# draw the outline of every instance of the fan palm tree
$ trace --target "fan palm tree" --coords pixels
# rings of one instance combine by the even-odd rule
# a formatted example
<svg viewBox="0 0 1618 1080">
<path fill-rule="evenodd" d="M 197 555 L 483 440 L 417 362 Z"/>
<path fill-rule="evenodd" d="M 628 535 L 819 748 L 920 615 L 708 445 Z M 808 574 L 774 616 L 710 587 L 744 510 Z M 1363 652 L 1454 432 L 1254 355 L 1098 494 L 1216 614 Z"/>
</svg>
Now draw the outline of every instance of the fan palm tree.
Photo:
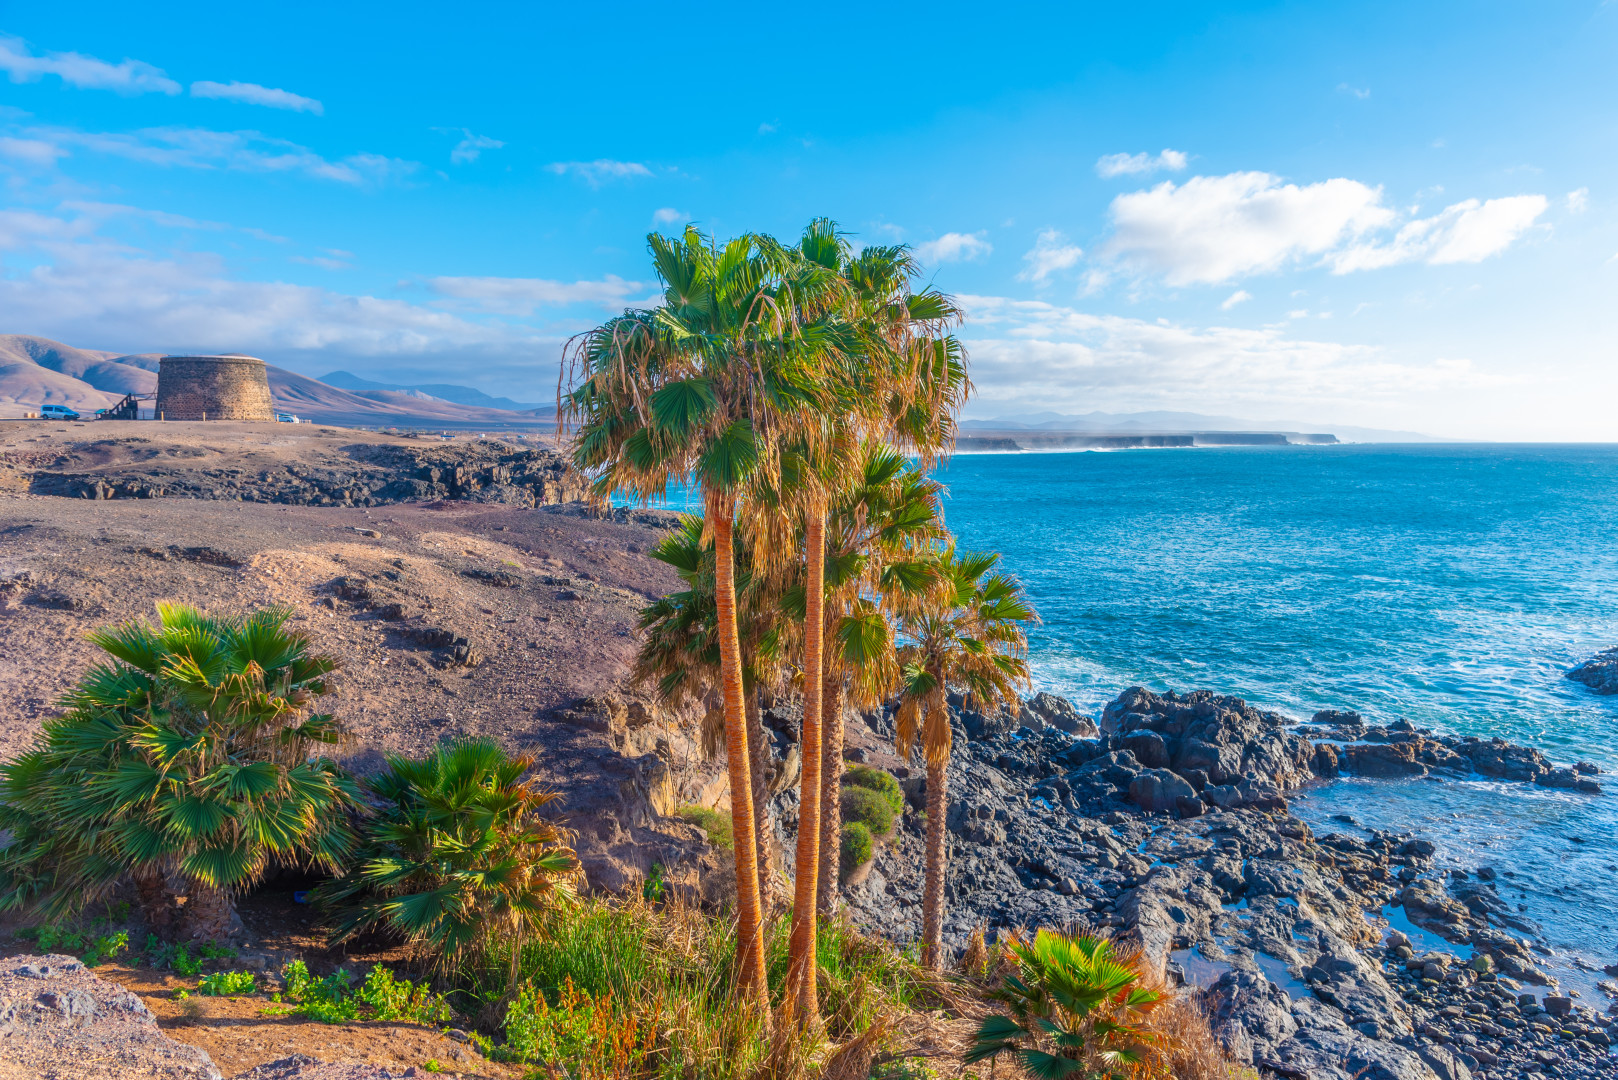
<svg viewBox="0 0 1618 1080">
<path fill-rule="evenodd" d="M 1015 935 L 1004 944 L 1017 969 L 988 997 L 1006 1003 L 1011 1015 L 992 1014 L 982 1021 L 964 1061 L 970 1065 L 1010 1051 L 1030 1075 L 1045 1080 L 1110 1080 L 1127 1075 L 1151 1058 L 1157 1039 L 1144 1025 L 1149 1014 L 1163 1000 L 1161 992 L 1144 986 L 1137 958 L 1116 956 L 1108 939 L 1087 935 L 1074 935 L 1043 929 L 1030 941 Z"/>
<path fill-rule="evenodd" d="M 465 738 L 442 743 L 422 760 L 389 755 L 386 770 L 365 785 L 383 806 L 364 828 L 364 840 L 350 871 L 317 892 L 317 899 L 340 912 L 332 934 L 332 944 L 342 943 L 369 926 L 383 925 L 403 935 L 420 954 L 430 955 L 441 970 L 469 955 L 506 953 L 514 985 L 521 946 L 539 932 L 547 915 L 571 892 L 571 879 L 578 864 L 561 831 L 540 812 L 558 797 L 521 778 L 535 762 L 531 756 L 511 756 L 490 739 Z"/>
<path fill-rule="evenodd" d="M 952 546 L 938 554 L 938 568 L 945 584 L 942 590 L 913 605 L 901 618 L 901 632 L 907 643 L 900 650 L 902 676 L 896 728 L 901 755 L 908 756 L 919 744 L 925 760 L 927 818 L 922 940 L 922 962 L 929 970 L 938 968 L 943 924 L 944 845 L 947 807 L 947 766 L 953 744 L 946 695 L 950 684 L 965 689 L 968 702 L 979 709 L 1017 706 L 1017 689 L 1029 682 L 1024 625 L 1037 618 L 1016 579 L 996 571 L 998 554 L 959 552 Z"/>
<path fill-rule="evenodd" d="M 827 515 L 837 491 L 859 472 L 848 467 L 864 439 L 888 438 L 921 456 L 924 466 L 953 441 L 953 417 L 969 388 L 959 343 L 945 332 L 962 315 L 951 299 L 933 291 L 913 292 L 911 284 L 920 271 L 907 247 L 873 245 L 856 254 L 829 218 L 816 219 L 803 231 L 796 252 L 806 264 L 836 275 L 843 287 L 806 295 L 813 301 L 836 305 L 835 311 L 804 310 L 804 319 L 832 315 L 845 327 L 840 349 L 822 355 L 836 392 L 835 407 L 820 412 L 820 438 L 800 448 L 794 496 L 802 519 L 804 562 L 807 571 L 803 648 L 802 777 L 788 993 L 803 995 L 802 1020 L 814 1012 L 815 919 L 834 910 L 838 876 L 833 853 L 839 844 L 843 730 L 841 709 L 828 706 L 832 685 L 842 685 L 826 671 L 832 613 L 826 604 Z"/>
<path fill-rule="evenodd" d="M 0 768 L 0 793 L 7 825 L 22 824 L 1 858 L 7 901 L 65 914 L 130 875 L 154 928 L 166 926 L 175 906 L 165 884 L 171 871 L 187 881 L 184 915 L 188 935 L 210 940 L 226 937 L 233 917 L 233 894 L 256 882 L 272 858 L 336 870 L 352 842 L 344 811 L 355 805 L 357 789 L 352 779 L 316 751 L 338 742 L 342 730 L 333 715 L 308 712 L 309 703 L 328 693 L 336 660 L 311 653 L 306 636 L 285 629 L 289 611 L 268 609 L 241 619 L 212 618 L 184 605 L 159 604 L 159 625 L 131 622 L 89 635 L 110 659 L 93 667 L 63 701 L 66 713 L 46 723 L 36 747 Z"/>
<path fill-rule="evenodd" d="M 814 438 L 812 418 L 830 405 L 831 384 L 820 356 L 838 351 L 841 328 L 828 297 L 843 288 L 837 275 L 811 269 L 765 236 L 745 235 L 719 247 L 692 227 L 678 240 L 653 234 L 647 239 L 664 292 L 663 303 L 651 310 L 632 310 L 576 338 L 566 353 L 568 390 L 560 402 L 559 420 L 578 422 L 573 436 L 574 462 L 595 478 L 595 493 L 603 499 L 620 490 L 644 501 L 665 491 L 671 479 L 697 483 L 703 491 L 705 523 L 715 550 L 715 607 L 736 861 L 739 993 L 755 1008 L 763 1009 L 767 994 L 737 599 L 733 534 L 738 497 L 751 482 L 777 472 L 782 437 L 801 431 Z"/>
<path fill-rule="evenodd" d="M 697 703 L 706 706 L 701 733 L 704 753 L 712 756 L 723 741 L 723 709 L 719 707 L 720 661 L 715 594 L 715 559 L 712 543 L 704 539 L 705 525 L 700 515 L 682 515 L 679 527 L 662 539 L 649 554 L 673 568 L 688 588 L 666 595 L 640 611 L 642 641 L 632 679 L 655 687 L 663 701 Z M 769 751 L 763 732 L 759 692 L 777 679 L 783 615 L 779 597 L 770 587 L 770 579 L 753 573 L 750 552 L 737 537 L 738 636 L 741 644 L 744 694 L 751 761 L 751 779 L 762 910 L 771 912 L 776 902 L 774 879 L 775 846 L 767 812 Z"/>
</svg>

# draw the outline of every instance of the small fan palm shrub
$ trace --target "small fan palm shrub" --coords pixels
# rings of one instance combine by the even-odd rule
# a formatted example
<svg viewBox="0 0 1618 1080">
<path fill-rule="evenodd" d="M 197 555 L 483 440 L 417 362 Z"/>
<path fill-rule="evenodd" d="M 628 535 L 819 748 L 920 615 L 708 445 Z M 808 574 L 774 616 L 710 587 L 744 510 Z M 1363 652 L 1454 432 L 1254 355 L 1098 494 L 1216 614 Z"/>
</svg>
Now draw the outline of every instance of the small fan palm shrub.
<svg viewBox="0 0 1618 1080">
<path fill-rule="evenodd" d="M 1150 1026 L 1151 1015 L 1162 999 L 1162 993 L 1143 985 L 1143 972 L 1131 958 L 1116 956 L 1108 939 L 1041 929 L 1031 941 L 1015 937 L 1002 946 L 1016 969 L 988 997 L 1008 1005 L 1009 1015 L 995 1014 L 984 1019 L 964 1060 L 968 1065 L 1010 1052 L 1030 1075 L 1045 1080 L 1106 1080 L 1126 1076 L 1153 1062 L 1159 1036 Z"/>
<path fill-rule="evenodd" d="M 531 757 L 511 755 L 489 739 L 467 738 L 443 742 L 426 758 L 389 757 L 387 770 L 365 783 L 381 807 L 364 825 L 361 845 L 347 874 L 317 890 L 316 899 L 334 911 L 333 943 L 345 941 L 366 928 L 381 927 L 405 937 L 418 952 L 443 971 L 473 956 L 507 956 L 513 980 L 521 947 L 539 934 L 546 915 L 570 895 L 577 862 L 561 829 L 540 814 L 557 796 L 522 778 L 534 763 Z"/>
<path fill-rule="evenodd" d="M 267 609 L 239 619 L 210 617 L 189 606 L 160 603 L 158 625 L 132 621 L 89 636 L 106 654 L 62 700 L 63 714 L 46 722 L 33 748 L 0 767 L 0 822 L 12 839 L 0 852 L 0 907 L 32 907 L 55 917 L 70 914 L 129 876 L 149 925 L 167 933 L 178 909 L 170 882 L 184 881 L 186 935 L 204 940 L 225 938 L 233 922 L 233 896 L 258 881 L 271 859 L 335 871 L 353 840 L 346 817 L 359 792 L 353 780 L 321 752 L 339 741 L 341 728 L 332 714 L 312 712 L 311 705 L 327 693 L 336 660 L 313 653 L 305 636 L 285 628 L 290 612 Z"/>
</svg>

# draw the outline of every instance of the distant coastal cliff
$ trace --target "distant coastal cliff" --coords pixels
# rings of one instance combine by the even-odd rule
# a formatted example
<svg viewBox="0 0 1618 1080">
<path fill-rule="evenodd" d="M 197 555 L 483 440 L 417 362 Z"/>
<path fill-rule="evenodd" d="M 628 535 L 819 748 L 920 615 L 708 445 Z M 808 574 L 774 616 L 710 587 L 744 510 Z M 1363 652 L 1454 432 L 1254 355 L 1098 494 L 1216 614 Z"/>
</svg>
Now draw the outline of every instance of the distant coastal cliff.
<svg viewBox="0 0 1618 1080">
<path fill-rule="evenodd" d="M 1212 446 L 1330 445 L 1340 442 L 1335 435 L 1327 433 L 1262 432 L 1210 432 L 1119 434 L 1017 430 L 1019 431 L 962 433 L 956 440 L 956 450 L 963 453 L 1066 449 L 1182 448 Z"/>
</svg>

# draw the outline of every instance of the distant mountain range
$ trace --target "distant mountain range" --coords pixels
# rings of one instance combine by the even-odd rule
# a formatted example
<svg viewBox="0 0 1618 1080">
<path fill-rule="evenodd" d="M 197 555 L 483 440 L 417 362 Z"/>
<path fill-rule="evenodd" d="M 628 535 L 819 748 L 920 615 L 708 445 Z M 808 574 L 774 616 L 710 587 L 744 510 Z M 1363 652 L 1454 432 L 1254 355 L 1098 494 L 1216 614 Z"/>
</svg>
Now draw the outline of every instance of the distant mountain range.
<svg viewBox="0 0 1618 1080">
<path fill-rule="evenodd" d="M 127 394 L 155 395 L 160 353 L 125 354 L 77 348 L 35 335 L 0 335 L 0 416 L 18 416 L 43 404 L 61 404 L 87 415 L 116 403 Z M 405 425 L 468 427 L 531 427 L 554 416 L 554 407 L 544 405 L 539 412 L 478 404 L 476 400 L 499 401 L 470 388 L 439 385 L 399 390 L 383 387 L 343 388 L 269 365 L 267 375 L 275 406 L 306 419 L 336 424 L 372 426 Z M 452 399 L 446 391 L 470 397 L 466 403 Z"/>
<path fill-rule="evenodd" d="M 963 421 L 959 424 L 963 432 L 991 432 L 1034 431 L 1124 434 L 1210 432 L 1268 432 L 1329 433 L 1346 442 L 1425 442 L 1441 440 L 1423 433 L 1289 420 L 1256 420 L 1178 411 L 1150 411 L 1131 413 L 1094 412 L 1075 415 L 1048 412 Z"/>
<path fill-rule="evenodd" d="M 554 403 L 520 403 L 506 397 L 494 397 L 473 388 L 461 385 L 440 383 L 412 385 L 388 384 L 364 379 L 344 371 L 335 371 L 321 377 L 320 381 L 327 385 L 350 391 L 392 391 L 470 406 L 547 415 L 554 414 Z"/>
</svg>

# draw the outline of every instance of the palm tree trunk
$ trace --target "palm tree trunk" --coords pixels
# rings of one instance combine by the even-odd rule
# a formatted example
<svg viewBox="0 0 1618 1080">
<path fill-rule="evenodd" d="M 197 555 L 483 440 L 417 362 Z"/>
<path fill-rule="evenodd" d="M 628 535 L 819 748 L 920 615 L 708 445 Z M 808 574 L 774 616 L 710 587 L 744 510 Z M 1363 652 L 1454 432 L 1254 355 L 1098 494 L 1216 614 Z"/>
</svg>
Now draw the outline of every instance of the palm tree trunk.
<svg viewBox="0 0 1618 1080">
<path fill-rule="evenodd" d="M 228 937 L 232 927 L 234 910 L 231 896 L 228 891 L 193 880 L 188 883 L 188 896 L 184 911 L 183 935 L 186 939 L 208 942 L 213 941 L 222 942 Z"/>
<path fill-rule="evenodd" d="M 841 819 L 840 804 L 840 784 L 844 768 L 843 757 L 844 726 L 842 680 L 823 685 L 822 712 L 820 841 L 819 847 L 823 855 L 819 865 L 818 898 L 819 918 L 827 919 L 835 915 L 839 904 Z"/>
<path fill-rule="evenodd" d="M 756 687 L 746 686 L 744 680 L 744 699 L 751 761 L 750 765 L 754 824 L 756 838 L 761 911 L 767 916 L 776 906 L 776 885 L 773 868 L 775 843 L 769 819 L 769 793 L 768 788 L 769 748 L 764 736 L 761 717 L 761 709 Z"/>
<path fill-rule="evenodd" d="M 713 529 L 716 559 L 715 592 L 720 649 L 720 661 L 737 886 L 738 1000 L 752 1005 L 768 1017 L 768 993 L 764 955 L 749 747 L 743 698 L 741 657 L 737 618 L 732 517 L 735 496 L 722 496 L 710 490 L 706 496 L 707 519 Z"/>
<path fill-rule="evenodd" d="M 816 909 L 820 859 L 821 759 L 824 647 L 825 500 L 816 498 L 806 513 L 806 598 L 803 713 L 800 737 L 802 759 L 799 820 L 795 866 L 793 915 L 787 984 L 793 1013 L 801 1025 L 818 1015 L 816 963 Z"/>
<path fill-rule="evenodd" d="M 149 930 L 165 941 L 172 935 L 175 926 L 177 910 L 173 893 L 168 887 L 165 872 L 157 865 L 147 864 L 131 872 L 131 879 L 135 888 L 137 905 Z"/>
<path fill-rule="evenodd" d="M 935 763 L 932 755 L 928 755 L 926 786 L 926 805 L 927 811 L 922 939 L 922 967 L 936 971 L 939 965 L 944 913 L 945 840 L 947 805 L 947 757 Z"/>
</svg>

